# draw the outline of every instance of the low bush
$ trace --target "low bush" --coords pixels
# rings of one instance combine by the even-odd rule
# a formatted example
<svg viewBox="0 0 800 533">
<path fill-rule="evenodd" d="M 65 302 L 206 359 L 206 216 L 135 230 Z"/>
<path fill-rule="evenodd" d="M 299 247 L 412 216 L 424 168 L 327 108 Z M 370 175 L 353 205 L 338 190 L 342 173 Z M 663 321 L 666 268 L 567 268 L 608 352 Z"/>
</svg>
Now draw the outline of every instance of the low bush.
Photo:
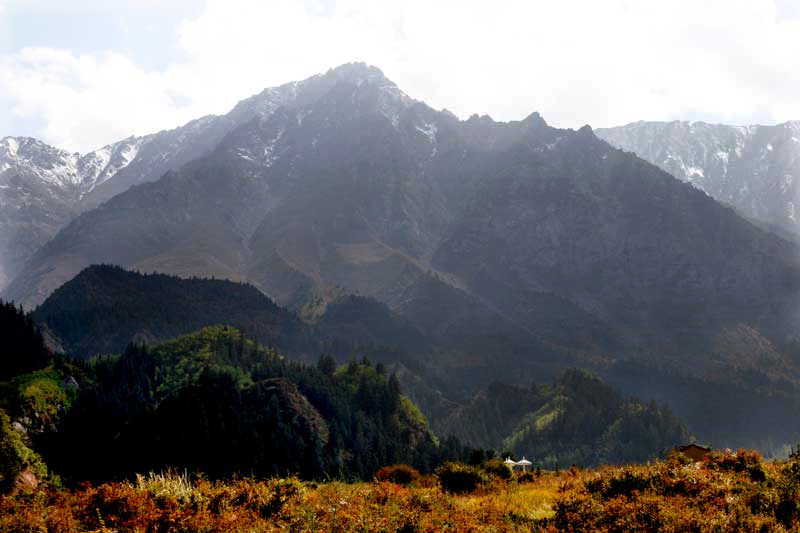
<svg viewBox="0 0 800 533">
<path fill-rule="evenodd" d="M 762 482 L 766 480 L 766 475 L 763 466 L 762 458 L 758 451 L 752 450 L 743 450 L 741 449 L 734 453 L 729 450 L 711 455 L 705 460 L 710 468 L 727 471 L 738 472 L 747 472 L 752 481 Z"/>
<path fill-rule="evenodd" d="M 452 493 L 463 493 L 474 492 L 481 485 L 487 481 L 487 476 L 482 470 L 474 466 L 453 462 L 448 462 L 439 467 L 436 472 L 441 487 L 444 491 Z"/>
<path fill-rule="evenodd" d="M 378 471 L 375 476 L 379 481 L 386 481 L 406 486 L 416 482 L 420 477 L 419 472 L 413 467 L 403 464 L 396 464 L 398 465 L 384 466 Z"/>
<path fill-rule="evenodd" d="M 490 476 L 501 479 L 506 480 L 510 479 L 512 476 L 511 470 L 505 463 L 498 459 L 493 459 L 483 463 L 482 468 L 483 471 Z"/>
</svg>

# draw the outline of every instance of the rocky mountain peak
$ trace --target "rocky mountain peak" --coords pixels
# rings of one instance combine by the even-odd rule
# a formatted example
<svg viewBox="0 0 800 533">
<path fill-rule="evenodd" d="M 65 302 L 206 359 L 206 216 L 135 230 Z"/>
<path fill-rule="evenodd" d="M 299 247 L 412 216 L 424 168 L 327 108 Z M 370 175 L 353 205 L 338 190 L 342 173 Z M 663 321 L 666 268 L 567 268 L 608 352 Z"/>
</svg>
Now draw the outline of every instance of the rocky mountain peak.
<svg viewBox="0 0 800 533">
<path fill-rule="evenodd" d="M 533 112 L 522 121 L 529 128 L 535 128 L 548 127 L 548 125 L 539 112 Z"/>
<path fill-rule="evenodd" d="M 265 119 L 271 116 L 280 106 L 303 111 L 303 115 L 320 103 L 329 110 L 337 110 L 348 113 L 370 111 L 378 111 L 384 114 L 396 127 L 402 111 L 417 103 L 400 90 L 395 83 L 385 77 L 382 71 L 376 67 L 361 63 L 348 63 L 303 80 L 265 89 L 264 91 L 237 104 L 228 116 L 236 121 L 240 121 L 254 115 Z"/>
<path fill-rule="evenodd" d="M 11 169 L 34 176 L 47 183 L 59 187 L 69 187 L 80 183 L 81 179 L 77 171 L 77 163 L 80 156 L 51 146 L 37 139 L 26 137 L 6 137 L 0 143 L 0 172 Z"/>
<path fill-rule="evenodd" d="M 16 158 L 22 160 L 29 160 L 43 154 L 56 154 L 60 156 L 66 157 L 70 155 L 67 151 L 57 149 L 37 139 L 24 136 L 18 137 L 6 137 L 0 140 L 0 156 Z"/>
<path fill-rule="evenodd" d="M 374 83 L 381 84 L 388 83 L 394 85 L 394 83 L 387 79 L 382 71 L 377 67 L 361 62 L 346 63 L 328 70 L 322 77 L 331 77 L 340 80 L 345 80 L 359 84 L 364 83 Z"/>
</svg>

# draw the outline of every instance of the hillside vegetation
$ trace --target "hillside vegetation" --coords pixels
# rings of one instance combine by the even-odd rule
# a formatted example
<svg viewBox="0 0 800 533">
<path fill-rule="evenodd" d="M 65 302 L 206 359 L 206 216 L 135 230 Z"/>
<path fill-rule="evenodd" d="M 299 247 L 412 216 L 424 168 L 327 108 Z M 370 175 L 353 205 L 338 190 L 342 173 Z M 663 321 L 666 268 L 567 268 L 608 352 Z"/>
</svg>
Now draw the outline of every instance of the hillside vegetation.
<svg viewBox="0 0 800 533">
<path fill-rule="evenodd" d="M 201 471 L 215 478 L 238 474 L 265 476 L 297 473 L 307 478 L 323 477 L 366 478 L 384 464 L 403 461 L 424 469 L 440 450 L 422 415 L 400 392 L 398 381 L 367 361 L 337 367 L 331 358 L 322 358 L 316 367 L 289 362 L 272 349 L 264 348 L 229 326 L 213 326 L 151 347 L 130 345 L 122 355 L 96 358 L 80 366 L 83 374 L 80 396 L 62 420 L 58 431 L 45 435 L 39 446 L 48 463 L 71 479 L 114 479 L 169 467 Z"/>
<path fill-rule="evenodd" d="M 434 426 L 437 431 L 444 434 L 451 433 L 474 445 L 499 450 L 508 450 L 549 468 L 574 464 L 587 466 L 610 463 L 643 462 L 691 438 L 686 426 L 665 407 L 654 402 L 644 403 L 632 398 L 625 398 L 598 378 L 584 371 L 570 370 L 552 385 L 513 386 L 497 383 L 476 395 L 466 404 Z"/>
<path fill-rule="evenodd" d="M 50 355 L 30 317 L 14 308 L 9 323 L 20 321 L 20 335 L 36 340 L 25 351 L 43 351 L 0 383 L 0 406 L 23 435 L 27 447 L 41 454 L 50 470 L 69 482 L 131 479 L 136 473 L 178 467 L 219 479 L 240 475 L 272 476 L 294 474 L 305 478 L 369 479 L 383 465 L 403 462 L 429 473 L 445 461 L 489 460 L 503 451 L 528 456 L 539 468 L 651 459 L 689 437 L 685 427 L 663 407 L 625 398 L 597 378 L 583 371 L 569 370 L 557 383 L 526 388 L 496 385 L 467 403 L 439 414 L 434 436 L 425 417 L 401 391 L 400 380 L 383 365 L 362 358 L 340 366 L 332 356 L 322 356 L 314 366 L 295 362 L 247 337 L 240 329 L 217 324 L 161 343 L 129 344 L 121 354 L 78 360 Z M 331 306 L 332 323 L 358 323 L 363 309 L 383 310 L 380 304 L 352 297 Z M 375 312 L 371 330 L 392 329 L 399 323 L 385 313 Z M 364 353 L 357 341 L 333 344 L 343 354 Z M 104 277 L 118 274 L 141 281 L 151 278 L 109 267 Z M 154 275 L 152 282 L 172 284 L 176 279 Z M 394 354 L 372 349 L 370 355 Z"/>
<path fill-rule="evenodd" d="M 84 358 L 100 354 L 119 354 L 132 341 L 157 342 L 195 331 L 206 326 L 223 323 L 235 326 L 264 345 L 294 352 L 310 352 L 310 332 L 303 322 L 292 313 L 283 309 L 251 285 L 221 280 L 194 278 L 185 279 L 162 274 L 143 274 L 108 265 L 92 265 L 53 293 L 32 315 L 55 332 L 71 354 Z"/>
<path fill-rule="evenodd" d="M 454 493 L 443 490 L 437 476 L 424 476 L 406 485 L 377 480 L 349 484 L 338 482 L 315 483 L 283 478 L 212 483 L 204 479 L 173 473 L 138 476 L 135 481 L 81 487 L 73 491 L 56 490 L 31 492 L 0 498 L 0 529 L 11 531 L 198 531 L 209 532 L 236 531 L 405 531 L 515 531 L 682 532 L 753 531 L 776 532 L 796 531 L 800 524 L 800 464 L 796 455 L 786 462 L 764 462 L 754 451 L 717 453 L 695 464 L 678 455 L 646 466 L 606 467 L 596 470 L 576 470 L 512 476 L 487 476 L 472 492 Z"/>
<path fill-rule="evenodd" d="M 289 358 L 315 362 L 320 353 L 337 353 L 353 358 L 367 356 L 373 360 L 409 361 L 408 351 L 426 348 L 430 344 L 422 333 L 374 299 L 352 295 L 342 295 L 322 308 L 312 322 L 303 321 L 295 312 L 279 306 L 252 285 L 220 279 L 186 278 L 156 273 L 145 274 L 111 265 L 91 265 L 58 289 L 34 311 L 33 318 L 49 328 L 73 357 L 87 359 L 93 356 L 122 353 L 129 343 L 152 344 L 190 333 L 211 325 L 226 324 L 241 330 L 249 337 L 263 345 L 273 347 Z"/>
</svg>

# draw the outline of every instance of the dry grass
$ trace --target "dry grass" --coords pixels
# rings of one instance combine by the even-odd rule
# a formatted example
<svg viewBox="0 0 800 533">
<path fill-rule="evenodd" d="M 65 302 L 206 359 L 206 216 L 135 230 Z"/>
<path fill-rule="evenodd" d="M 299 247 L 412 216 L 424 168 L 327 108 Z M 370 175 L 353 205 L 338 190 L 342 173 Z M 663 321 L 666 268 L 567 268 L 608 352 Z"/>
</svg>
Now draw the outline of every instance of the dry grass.
<svg viewBox="0 0 800 533">
<path fill-rule="evenodd" d="M 136 475 L 136 481 L 134 487 L 139 490 L 148 492 L 157 498 L 171 498 L 183 502 L 189 501 L 194 492 L 195 488 L 187 472 L 182 473 L 170 471 L 165 473 L 155 473 L 151 472 L 146 476 L 139 474 Z"/>
<path fill-rule="evenodd" d="M 190 479 L 184 472 L 140 476 L 135 483 L 115 483 L 69 491 L 40 491 L 0 499 L 0 531 L 282 531 L 315 532 L 556 531 L 796 531 L 800 525 L 800 464 L 796 462 L 762 462 L 756 453 L 744 452 L 737 454 L 720 454 L 702 464 L 674 460 L 647 465 L 545 474 L 528 482 L 492 480 L 471 494 L 457 495 L 442 492 L 434 476 L 422 476 L 409 487 L 387 482 L 354 483 L 332 482 L 316 484 L 295 479 L 247 480 L 218 483 Z"/>
<path fill-rule="evenodd" d="M 0 502 L 0 531 L 13 531 L 333 531 L 337 532 L 364 531 L 528 531 L 542 518 L 551 519 L 561 477 L 543 476 L 540 481 L 532 483 L 494 481 L 471 495 L 453 495 L 443 492 L 430 477 L 421 479 L 415 486 L 407 487 L 387 482 L 355 483 L 330 482 L 321 484 L 301 482 L 295 479 L 217 483 L 200 480 L 192 483 L 185 475 L 171 474 L 140 475 L 135 483 L 118 483 L 84 488 L 74 491 L 51 491 L 3 498 Z"/>
</svg>

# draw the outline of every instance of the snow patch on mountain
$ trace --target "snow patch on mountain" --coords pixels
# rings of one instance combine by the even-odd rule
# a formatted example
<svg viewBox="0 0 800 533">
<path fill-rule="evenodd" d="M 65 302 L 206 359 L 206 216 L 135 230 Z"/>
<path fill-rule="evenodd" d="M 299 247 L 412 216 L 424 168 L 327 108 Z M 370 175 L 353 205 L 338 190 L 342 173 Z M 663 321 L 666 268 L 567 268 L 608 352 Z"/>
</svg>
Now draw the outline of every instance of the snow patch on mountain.
<svg viewBox="0 0 800 533">
<path fill-rule="evenodd" d="M 267 168 L 271 167 L 274 162 L 276 161 L 278 156 L 276 155 L 275 150 L 276 146 L 283 136 L 286 129 L 280 129 L 275 137 L 267 141 L 264 148 L 264 163 Z"/>
<path fill-rule="evenodd" d="M 430 158 L 433 158 L 437 153 L 438 146 L 437 145 L 437 126 L 433 123 L 425 123 L 422 127 L 418 126 L 415 126 L 416 130 L 420 132 L 427 137 L 428 142 L 431 146 Z"/>
<path fill-rule="evenodd" d="M 616 147 L 633 152 L 684 181 L 691 183 L 716 199 L 732 206 L 746 216 L 800 234 L 795 206 L 800 194 L 800 120 L 772 126 L 733 126 L 709 124 L 701 122 L 676 122 L 639 122 L 615 128 L 595 130 L 597 135 Z"/>
<path fill-rule="evenodd" d="M 7 137 L 0 142 L 0 172 L 14 170 L 18 174 L 37 181 L 51 189 L 53 193 L 63 193 L 79 199 L 124 168 L 136 157 L 142 139 L 133 137 L 82 155 L 78 153 L 72 153 L 56 148 L 36 139 Z"/>
</svg>

